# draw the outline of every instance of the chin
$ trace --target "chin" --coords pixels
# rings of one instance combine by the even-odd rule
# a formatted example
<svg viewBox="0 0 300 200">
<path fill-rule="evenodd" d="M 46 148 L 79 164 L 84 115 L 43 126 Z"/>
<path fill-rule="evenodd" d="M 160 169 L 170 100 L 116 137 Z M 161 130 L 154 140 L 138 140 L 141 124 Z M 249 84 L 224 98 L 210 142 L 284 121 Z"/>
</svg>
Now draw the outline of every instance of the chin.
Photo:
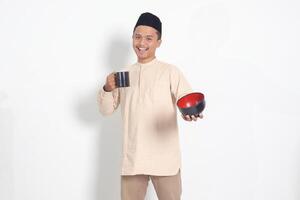
<svg viewBox="0 0 300 200">
<path fill-rule="evenodd" d="M 148 59 L 148 56 L 138 56 L 138 59 L 143 60 Z"/>
</svg>

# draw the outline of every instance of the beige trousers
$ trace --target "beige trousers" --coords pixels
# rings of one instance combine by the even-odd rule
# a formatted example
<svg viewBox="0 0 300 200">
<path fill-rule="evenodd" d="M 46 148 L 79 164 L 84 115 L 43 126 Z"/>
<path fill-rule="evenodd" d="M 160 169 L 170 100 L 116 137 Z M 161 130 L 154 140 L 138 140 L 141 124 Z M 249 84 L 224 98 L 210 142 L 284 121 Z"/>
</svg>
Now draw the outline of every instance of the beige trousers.
<svg viewBox="0 0 300 200">
<path fill-rule="evenodd" d="M 146 193 L 148 185 L 150 178 L 153 185 L 159 200 L 180 200 L 181 192 L 182 192 L 181 183 L 181 178 L 180 169 L 179 171 L 176 175 L 172 176 L 159 176 L 143 175 L 121 176 L 121 199 L 124 200 L 144 200 Z"/>
</svg>

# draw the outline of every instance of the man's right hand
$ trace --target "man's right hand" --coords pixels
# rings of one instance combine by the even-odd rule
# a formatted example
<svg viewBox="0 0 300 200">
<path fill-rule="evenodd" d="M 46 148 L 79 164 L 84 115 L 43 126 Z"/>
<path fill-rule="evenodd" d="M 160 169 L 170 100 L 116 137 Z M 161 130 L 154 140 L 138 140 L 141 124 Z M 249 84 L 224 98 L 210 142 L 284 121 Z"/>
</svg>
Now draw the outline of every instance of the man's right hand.
<svg viewBox="0 0 300 200">
<path fill-rule="evenodd" d="M 114 75 L 114 73 L 112 73 L 108 75 L 106 79 L 106 83 L 105 84 L 104 89 L 106 92 L 110 92 L 116 88 L 115 80 Z"/>
</svg>

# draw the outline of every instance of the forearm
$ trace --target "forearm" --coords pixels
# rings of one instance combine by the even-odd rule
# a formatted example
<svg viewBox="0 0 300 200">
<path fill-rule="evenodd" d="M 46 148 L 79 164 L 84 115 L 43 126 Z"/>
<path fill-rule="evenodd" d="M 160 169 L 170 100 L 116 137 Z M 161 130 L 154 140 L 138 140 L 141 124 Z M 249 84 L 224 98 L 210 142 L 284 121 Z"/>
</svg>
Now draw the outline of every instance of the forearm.
<svg viewBox="0 0 300 200">
<path fill-rule="evenodd" d="M 99 111 L 104 115 L 109 115 L 113 113 L 117 108 L 119 104 L 119 96 L 118 89 L 116 89 L 110 92 L 105 91 L 104 87 L 102 87 L 99 92 L 98 95 L 98 99 Z"/>
</svg>

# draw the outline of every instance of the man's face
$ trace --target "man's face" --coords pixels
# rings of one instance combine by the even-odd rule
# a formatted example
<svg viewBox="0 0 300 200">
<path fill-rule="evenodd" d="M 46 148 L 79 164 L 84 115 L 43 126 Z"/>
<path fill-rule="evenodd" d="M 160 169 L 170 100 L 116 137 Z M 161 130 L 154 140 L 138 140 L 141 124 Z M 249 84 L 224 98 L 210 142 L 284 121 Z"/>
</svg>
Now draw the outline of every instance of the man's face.
<svg viewBox="0 0 300 200">
<path fill-rule="evenodd" d="M 138 58 L 138 61 L 142 63 L 146 63 L 150 61 L 155 58 L 155 54 L 156 48 L 160 47 L 161 41 L 162 40 L 158 40 L 157 30 L 149 26 L 145 26 L 141 25 L 137 26 L 133 34 L 133 47 L 136 54 Z"/>
</svg>

